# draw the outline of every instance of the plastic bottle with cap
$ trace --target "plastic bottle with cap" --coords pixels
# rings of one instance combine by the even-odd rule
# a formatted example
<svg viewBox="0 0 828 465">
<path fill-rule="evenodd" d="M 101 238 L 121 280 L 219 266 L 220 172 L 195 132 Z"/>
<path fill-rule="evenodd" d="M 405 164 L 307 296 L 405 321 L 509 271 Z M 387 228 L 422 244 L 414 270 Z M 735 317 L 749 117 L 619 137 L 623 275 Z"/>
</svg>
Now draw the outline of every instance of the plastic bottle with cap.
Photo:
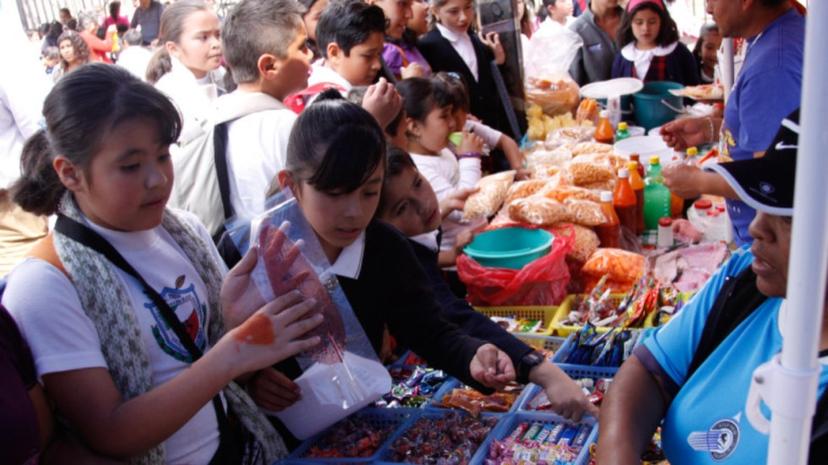
<svg viewBox="0 0 828 465">
<path fill-rule="evenodd" d="M 602 191 L 600 195 L 601 206 L 602 212 L 605 217 L 605 222 L 594 229 L 599 238 L 601 247 L 608 248 L 618 248 L 620 245 L 620 239 L 621 233 L 620 226 L 620 222 L 613 206 L 613 193 L 609 191 Z"/>
<path fill-rule="evenodd" d="M 643 214 L 644 202 L 644 183 L 643 178 L 639 173 L 638 168 L 641 166 L 636 162 L 631 160 L 628 164 L 629 181 L 636 198 L 636 226 L 634 230 L 637 235 L 643 234 L 644 230 L 644 218 Z"/>
<path fill-rule="evenodd" d="M 707 239 L 707 232 L 711 227 L 708 213 L 713 207 L 712 203 L 709 199 L 703 198 L 696 201 L 691 208 L 688 208 L 687 217 L 691 224 L 699 231 L 703 233 L 705 239 Z"/>
<path fill-rule="evenodd" d="M 611 123 L 610 123 L 607 111 L 603 109 L 600 113 L 599 121 L 597 125 L 594 137 L 595 141 L 601 143 L 610 144 L 614 144 L 614 131 Z"/>
<path fill-rule="evenodd" d="M 673 225 L 672 219 L 668 217 L 664 217 L 660 219 L 659 218 L 657 236 L 657 248 L 668 248 L 674 246 Z"/>
<path fill-rule="evenodd" d="M 633 232 L 636 232 L 638 217 L 638 209 L 636 195 L 629 180 L 630 172 L 627 168 L 621 168 L 618 172 L 618 178 L 613 195 L 613 206 L 618 216 L 621 225 Z"/>
<path fill-rule="evenodd" d="M 615 142 L 619 142 L 630 137 L 628 122 L 621 121 L 618 125 L 615 135 Z"/>
<path fill-rule="evenodd" d="M 639 175 L 642 179 L 642 180 L 646 177 L 645 168 L 640 159 L 640 155 L 638 153 L 634 153 L 629 156 L 631 162 L 636 162 L 637 166 L 636 169 Z"/>
<path fill-rule="evenodd" d="M 656 232 L 659 219 L 663 217 L 671 217 L 671 194 L 669 190 L 663 183 L 663 178 L 661 170 L 660 160 L 658 156 L 654 156 L 650 158 L 650 164 L 645 182 L 644 195 L 644 218 L 645 230 Z"/>
</svg>

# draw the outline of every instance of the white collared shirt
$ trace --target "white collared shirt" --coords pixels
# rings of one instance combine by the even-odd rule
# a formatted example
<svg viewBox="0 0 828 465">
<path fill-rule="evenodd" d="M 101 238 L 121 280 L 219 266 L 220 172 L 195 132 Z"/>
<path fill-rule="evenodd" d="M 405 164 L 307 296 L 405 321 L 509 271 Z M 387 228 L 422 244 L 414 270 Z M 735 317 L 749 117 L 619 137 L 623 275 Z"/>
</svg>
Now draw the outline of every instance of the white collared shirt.
<svg viewBox="0 0 828 465">
<path fill-rule="evenodd" d="M 357 280 L 360 274 L 364 255 L 365 243 L 365 232 L 363 231 L 353 243 L 343 248 L 334 264 L 331 266 L 330 271 L 335 275 L 352 279 Z"/>
<path fill-rule="evenodd" d="M 438 23 L 436 26 L 442 36 L 451 43 L 452 46 L 465 63 L 476 81 L 479 80 L 478 69 L 478 65 L 474 48 L 468 33 L 459 34 Z"/>
<path fill-rule="evenodd" d="M 311 74 L 308 79 L 308 87 L 321 83 L 332 83 L 345 89 L 346 94 L 353 87 L 350 82 L 334 70 L 326 66 L 323 58 L 313 63 Z"/>
<path fill-rule="evenodd" d="M 665 47 L 659 46 L 649 50 L 639 50 L 635 45 L 634 40 L 621 49 L 621 53 L 624 58 L 634 63 L 636 77 L 642 80 L 646 78 L 653 57 L 659 57 L 668 55 L 674 51 L 678 45 L 678 41 Z"/>
</svg>

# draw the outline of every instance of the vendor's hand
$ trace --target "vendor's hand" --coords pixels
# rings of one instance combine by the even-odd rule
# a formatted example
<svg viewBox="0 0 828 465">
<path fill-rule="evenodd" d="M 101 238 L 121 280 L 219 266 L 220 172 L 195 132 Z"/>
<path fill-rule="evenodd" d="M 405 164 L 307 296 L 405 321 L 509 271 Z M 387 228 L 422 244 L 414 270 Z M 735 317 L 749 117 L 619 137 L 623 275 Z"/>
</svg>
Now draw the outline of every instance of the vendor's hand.
<svg viewBox="0 0 828 465">
<path fill-rule="evenodd" d="M 318 336 L 303 338 L 305 334 L 323 322 L 323 315 L 312 312 L 317 306 L 315 299 L 304 299 L 299 291 L 292 291 L 265 305 L 244 322 L 224 335 L 212 350 L 207 352 L 207 356 L 218 358 L 231 374 L 231 378 L 235 378 L 245 373 L 253 372 L 272 365 L 316 346 L 321 341 Z"/>
<path fill-rule="evenodd" d="M 663 169 L 662 174 L 664 178 L 664 184 L 674 194 L 685 199 L 691 199 L 696 198 L 703 194 L 702 189 L 701 175 L 703 174 L 702 170 L 694 164 L 682 163 L 669 163 Z"/>
<path fill-rule="evenodd" d="M 378 82 L 368 87 L 365 93 L 363 100 L 362 107 L 373 115 L 383 129 L 398 115 L 402 107 L 402 100 L 394 85 L 390 83 L 384 78 L 380 78 Z"/>
<path fill-rule="evenodd" d="M 552 363 L 547 361 L 533 368 L 530 372 L 529 377 L 530 381 L 541 386 L 550 402 L 550 409 L 558 415 L 576 422 L 580 420 L 585 413 L 597 417 L 599 411 L 597 407 L 590 402 L 580 387 L 564 372 Z"/>
<path fill-rule="evenodd" d="M 458 154 L 477 153 L 481 153 L 485 144 L 481 137 L 469 131 L 463 130 L 462 135 L 462 140 L 457 152 Z"/>
<path fill-rule="evenodd" d="M 497 32 L 492 31 L 484 35 L 480 32 L 478 35 L 481 42 L 492 50 L 497 65 L 501 65 L 505 63 L 506 57 L 505 51 L 501 43 Z"/>
<path fill-rule="evenodd" d="M 425 70 L 419 63 L 413 62 L 408 65 L 402 68 L 400 73 L 403 80 L 405 79 L 417 77 L 425 77 Z"/>
<path fill-rule="evenodd" d="M 301 391 L 298 385 L 292 381 L 279 371 L 271 367 L 267 367 L 257 372 L 253 378 L 248 384 L 247 390 L 256 404 L 265 409 L 270 411 L 277 412 L 281 411 L 289 407 L 301 399 Z"/>
<path fill-rule="evenodd" d="M 713 141 L 713 135 L 710 134 L 710 121 L 706 118 L 684 118 L 665 124 L 660 130 L 662 137 L 666 144 L 676 150 L 681 151 L 686 150 L 688 147 L 699 146 Z"/>
<path fill-rule="evenodd" d="M 457 190 L 439 202 L 439 206 L 441 217 L 444 219 L 454 211 L 460 211 L 464 209 L 465 203 L 469 196 L 479 191 L 479 188 L 475 187 L 476 188 L 462 188 Z"/>
<path fill-rule="evenodd" d="M 470 364 L 471 377 L 483 385 L 498 390 L 502 390 L 509 383 L 515 380 L 516 376 L 514 367 L 510 358 L 493 344 L 488 343 L 479 347 L 475 355 Z"/>
</svg>

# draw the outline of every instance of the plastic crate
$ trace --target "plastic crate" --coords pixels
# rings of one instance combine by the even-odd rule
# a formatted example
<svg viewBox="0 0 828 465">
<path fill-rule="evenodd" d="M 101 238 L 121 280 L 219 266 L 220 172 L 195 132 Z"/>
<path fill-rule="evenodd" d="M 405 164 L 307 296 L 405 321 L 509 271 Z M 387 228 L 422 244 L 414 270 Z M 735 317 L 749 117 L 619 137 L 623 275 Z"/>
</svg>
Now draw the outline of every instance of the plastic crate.
<svg viewBox="0 0 828 465">
<path fill-rule="evenodd" d="M 558 308 L 552 327 L 553 333 L 558 336 L 567 337 L 583 328 L 583 326 L 579 325 L 564 325 L 560 323 L 565 320 L 572 309 L 575 302 L 576 298 L 584 295 L 573 295 L 568 296 Z M 626 294 L 611 294 L 610 301 L 617 306 L 622 301 Z M 652 327 L 655 319 L 655 311 L 645 318 L 643 327 Z M 607 333 L 612 327 L 597 327 L 596 330 L 600 333 Z"/>
<path fill-rule="evenodd" d="M 558 312 L 558 306 L 504 306 L 502 307 L 474 307 L 477 311 L 489 317 L 507 317 L 520 318 L 532 320 L 541 320 L 541 331 L 526 333 L 514 332 L 512 334 L 527 343 L 532 342 L 532 338 L 539 336 L 552 336 L 552 324 L 555 317 Z"/>
<path fill-rule="evenodd" d="M 581 370 L 600 369 L 607 370 L 607 372 L 612 371 L 613 374 L 618 371 L 619 367 L 602 367 L 585 365 L 569 364 L 564 362 L 573 349 L 574 344 L 575 334 L 571 334 L 566 340 L 564 344 L 561 348 L 555 355 L 552 361 L 558 365 L 562 370 Z M 629 328 L 632 332 L 631 340 L 633 349 L 637 345 L 640 334 L 640 330 L 633 328 Z"/>
<path fill-rule="evenodd" d="M 460 380 L 452 379 L 445 383 L 433 398 L 431 403 L 426 407 L 429 409 L 436 409 L 446 411 L 459 410 L 443 407 L 441 404 L 443 398 L 456 389 L 464 387 L 464 385 Z M 500 415 L 516 411 L 520 403 L 527 392 L 532 385 L 528 384 L 518 395 L 508 412 L 482 412 L 487 414 Z"/>
<path fill-rule="evenodd" d="M 479 465 L 483 464 L 488 454 L 489 447 L 494 440 L 501 440 L 509 436 L 518 425 L 523 422 L 551 422 L 571 424 L 573 423 L 558 416 L 553 414 L 541 412 L 522 412 L 508 416 L 501 420 L 501 421 L 483 443 L 478 451 L 472 459 L 469 465 Z M 590 458 L 590 446 L 595 443 L 597 436 L 597 420 L 592 417 L 586 417 L 579 422 L 573 424 L 581 425 L 585 425 L 591 429 L 590 433 L 584 445 L 579 453 L 571 464 L 576 465 L 587 465 Z"/>
<path fill-rule="evenodd" d="M 412 409 L 400 408 L 396 409 L 366 408 L 355 413 L 349 418 L 358 417 L 366 420 L 374 427 L 392 427 L 391 431 L 372 455 L 367 457 L 339 458 L 327 458 L 305 457 L 308 451 L 332 429 L 335 425 L 305 441 L 289 455 L 286 460 L 307 463 L 314 463 L 331 465 L 338 464 L 346 464 L 353 465 L 373 462 L 377 459 L 384 446 L 394 439 L 399 431 L 414 415 L 420 409 Z"/>
<path fill-rule="evenodd" d="M 418 419 L 423 418 L 437 419 L 445 417 L 451 413 L 458 413 L 464 416 L 468 416 L 467 412 L 460 412 L 452 410 L 418 410 L 398 431 L 394 436 L 392 441 L 387 441 L 379 453 L 376 463 L 380 465 L 385 464 L 406 463 L 404 462 L 393 462 L 390 456 L 390 450 L 396 440 L 401 437 L 415 424 Z M 483 446 L 492 434 L 498 427 L 509 415 L 499 415 L 488 413 L 481 413 L 480 418 L 496 418 L 498 421 L 481 444 L 473 454 L 469 464 L 481 463 L 483 458 L 485 458 L 485 453 Z"/>
<path fill-rule="evenodd" d="M 522 335 L 520 339 L 532 348 L 545 350 L 552 356 L 561 348 L 566 338 L 557 336 L 546 336 Z"/>
<path fill-rule="evenodd" d="M 574 380 L 589 378 L 595 380 L 605 378 L 613 378 L 618 370 L 617 368 L 597 367 L 584 367 L 573 365 L 568 365 L 563 370 L 568 376 Z M 525 391 L 517 410 L 519 412 L 539 412 L 543 413 L 543 411 L 530 410 L 528 407 L 529 403 L 539 394 L 543 391 L 543 387 L 533 384 Z"/>
</svg>

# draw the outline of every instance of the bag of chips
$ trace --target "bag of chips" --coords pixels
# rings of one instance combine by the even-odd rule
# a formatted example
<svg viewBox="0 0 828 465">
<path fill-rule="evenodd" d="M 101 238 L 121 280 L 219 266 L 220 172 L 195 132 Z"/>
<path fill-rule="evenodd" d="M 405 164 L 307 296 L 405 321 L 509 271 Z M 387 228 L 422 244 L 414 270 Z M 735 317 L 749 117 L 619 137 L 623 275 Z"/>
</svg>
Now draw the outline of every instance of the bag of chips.
<svg viewBox="0 0 828 465">
<path fill-rule="evenodd" d="M 596 281 L 605 275 L 609 275 L 608 279 L 614 283 L 619 284 L 629 284 L 630 287 L 644 275 L 646 262 L 645 257 L 642 255 L 613 248 L 599 248 L 592 255 L 582 268 L 582 274 L 591 277 Z"/>
<path fill-rule="evenodd" d="M 514 183 L 508 190 L 505 203 L 508 204 L 515 200 L 528 197 L 535 194 L 542 189 L 545 188 L 548 182 L 546 179 L 531 179 L 533 180 L 519 181 Z"/>
<path fill-rule="evenodd" d="M 584 200 L 573 198 L 565 200 L 564 204 L 569 215 L 569 221 L 576 224 L 593 227 L 600 225 L 606 222 L 606 218 L 599 204 L 589 200 Z"/>
<path fill-rule="evenodd" d="M 473 194 L 466 200 L 463 215 L 463 221 L 470 221 L 482 218 L 487 218 L 495 214 L 503 203 L 506 197 L 508 191 L 514 181 L 516 171 L 511 170 L 484 177 L 477 184 L 479 191 Z"/>
<path fill-rule="evenodd" d="M 597 163 L 587 160 L 581 160 L 577 158 L 570 161 L 567 165 L 567 172 L 569 173 L 572 183 L 579 186 L 599 182 L 606 181 L 614 179 L 614 174 L 612 168 L 609 163 Z"/>
<path fill-rule="evenodd" d="M 552 225 L 561 222 L 566 221 L 570 218 L 570 214 L 566 207 L 561 203 L 543 196 L 535 195 L 523 199 L 519 199 L 513 202 L 509 206 L 509 215 L 511 219 L 518 222 L 541 226 Z"/>
</svg>

